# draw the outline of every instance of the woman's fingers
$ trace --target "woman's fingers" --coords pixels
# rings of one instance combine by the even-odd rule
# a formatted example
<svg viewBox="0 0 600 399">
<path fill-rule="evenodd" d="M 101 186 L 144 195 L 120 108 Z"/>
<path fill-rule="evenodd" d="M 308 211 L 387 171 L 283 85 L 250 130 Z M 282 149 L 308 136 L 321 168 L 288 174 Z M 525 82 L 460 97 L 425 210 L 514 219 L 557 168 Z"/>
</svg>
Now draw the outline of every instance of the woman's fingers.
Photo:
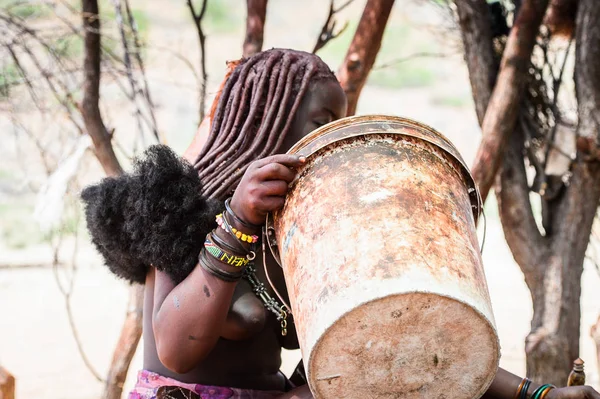
<svg viewBox="0 0 600 399">
<path fill-rule="evenodd" d="M 292 182 L 296 175 L 296 171 L 282 164 L 278 163 L 270 163 L 259 168 L 256 173 L 257 173 L 256 177 L 260 180 L 277 180 L 284 181 L 288 183 Z"/>
<path fill-rule="evenodd" d="M 264 181 L 260 183 L 260 188 L 262 195 L 267 197 L 272 196 L 277 196 L 284 197 L 287 193 L 288 189 L 288 185 L 286 181 L 280 180 L 274 180 L 270 181 Z"/>
<path fill-rule="evenodd" d="M 271 163 L 275 163 L 283 165 L 289 167 L 299 167 L 305 162 L 305 158 L 297 155 L 285 154 L 276 154 L 278 155 L 273 155 L 259 160 L 254 162 L 255 167 L 259 168 Z"/>
<path fill-rule="evenodd" d="M 277 210 L 283 207 L 285 201 L 285 197 L 275 196 L 266 196 L 259 199 L 260 204 L 260 209 L 264 211 L 269 212 Z"/>
</svg>

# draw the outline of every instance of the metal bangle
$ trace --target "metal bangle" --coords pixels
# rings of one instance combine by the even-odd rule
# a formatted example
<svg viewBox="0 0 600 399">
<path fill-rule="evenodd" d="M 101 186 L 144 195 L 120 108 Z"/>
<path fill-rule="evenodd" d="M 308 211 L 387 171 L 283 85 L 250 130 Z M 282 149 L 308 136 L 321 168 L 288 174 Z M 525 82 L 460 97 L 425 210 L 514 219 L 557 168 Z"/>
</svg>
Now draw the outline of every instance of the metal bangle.
<svg viewBox="0 0 600 399">
<path fill-rule="evenodd" d="M 234 219 L 237 222 L 241 225 L 249 229 L 254 230 L 258 230 L 262 227 L 262 223 L 261 225 L 257 225 L 246 222 L 242 220 L 235 214 L 231 208 L 230 203 L 232 198 L 231 197 L 225 200 L 225 202 L 226 212 L 230 214 Z"/>
<path fill-rule="evenodd" d="M 213 242 L 227 251 L 232 253 L 238 256 L 248 256 L 250 251 L 242 246 L 238 246 L 234 247 L 220 237 L 216 234 L 214 234 L 214 230 L 206 236 L 213 241 Z M 235 242 L 238 244 L 240 242 Z"/>
<path fill-rule="evenodd" d="M 552 386 L 547 387 L 545 391 L 541 393 L 539 399 L 544 399 L 546 396 L 551 390 L 556 388 L 556 387 L 552 385 Z"/>
<path fill-rule="evenodd" d="M 548 384 L 544 384 L 537 388 L 532 394 L 531 399 L 540 399 L 541 395 L 545 392 L 550 388 L 552 388 L 552 385 Z"/>
<path fill-rule="evenodd" d="M 528 379 L 526 379 L 524 384 L 521 390 L 519 397 L 519 399 L 527 399 L 527 393 L 532 381 Z"/>
</svg>

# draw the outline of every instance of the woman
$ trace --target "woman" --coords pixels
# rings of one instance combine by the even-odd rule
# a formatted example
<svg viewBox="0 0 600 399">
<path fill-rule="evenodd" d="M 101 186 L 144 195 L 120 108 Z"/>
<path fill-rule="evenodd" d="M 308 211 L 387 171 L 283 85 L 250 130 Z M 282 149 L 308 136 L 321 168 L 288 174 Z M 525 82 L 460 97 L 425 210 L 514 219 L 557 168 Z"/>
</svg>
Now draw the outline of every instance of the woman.
<svg viewBox="0 0 600 399">
<path fill-rule="evenodd" d="M 199 133 L 186 153 L 186 158 L 193 166 L 183 163 L 164 147 L 154 146 L 135 167 L 135 173 L 115 179 L 107 179 L 83 192 L 88 224 L 93 241 L 114 273 L 129 280 L 145 283 L 144 324 L 144 369 L 130 398 L 180 397 L 225 398 L 312 398 L 307 385 L 294 388 L 280 371 L 282 348 L 298 348 L 293 321 L 267 284 L 261 268 L 252 266 L 262 264 L 262 254 L 255 248 L 266 214 L 282 207 L 289 183 L 295 178 L 295 169 L 305 161 L 301 158 L 283 154 L 297 141 L 320 126 L 345 116 L 347 103 L 345 95 L 330 69 L 315 55 L 289 50 L 274 49 L 235 64 L 226 79 L 211 112 L 208 136 Z M 530 395 L 540 387 L 501 370 L 485 397 L 511 399 L 519 390 Z M 600 398 L 592 389 L 582 388 L 549 389 L 546 399 Z M 274 286 L 288 300 L 282 273 L 271 257 L 267 256 L 266 263 Z"/>
</svg>

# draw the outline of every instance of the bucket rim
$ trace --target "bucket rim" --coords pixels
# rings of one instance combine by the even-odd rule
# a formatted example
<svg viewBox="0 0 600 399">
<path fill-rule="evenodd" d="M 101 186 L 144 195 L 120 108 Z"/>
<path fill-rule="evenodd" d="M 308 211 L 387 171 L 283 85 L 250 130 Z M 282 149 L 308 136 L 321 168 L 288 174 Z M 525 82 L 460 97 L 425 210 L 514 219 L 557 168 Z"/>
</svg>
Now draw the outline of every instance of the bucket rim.
<svg viewBox="0 0 600 399">
<path fill-rule="evenodd" d="M 456 147 L 447 137 L 435 129 L 428 125 L 409 118 L 382 114 L 371 114 L 350 116 L 336 120 L 314 130 L 300 140 L 288 150 L 286 154 L 297 154 L 307 158 L 332 143 L 354 137 L 385 134 L 395 134 L 419 139 L 429 143 L 444 151 L 461 165 L 463 174 L 468 186 L 468 192 L 476 224 L 483 209 L 483 202 L 478 188 L 469 168 Z M 407 127 L 433 135 L 439 142 L 433 140 L 425 135 L 418 135 L 393 130 L 387 131 L 371 131 L 348 133 L 344 135 L 339 134 L 340 130 L 346 127 L 372 123 L 376 122 L 394 124 L 403 127 Z"/>
</svg>

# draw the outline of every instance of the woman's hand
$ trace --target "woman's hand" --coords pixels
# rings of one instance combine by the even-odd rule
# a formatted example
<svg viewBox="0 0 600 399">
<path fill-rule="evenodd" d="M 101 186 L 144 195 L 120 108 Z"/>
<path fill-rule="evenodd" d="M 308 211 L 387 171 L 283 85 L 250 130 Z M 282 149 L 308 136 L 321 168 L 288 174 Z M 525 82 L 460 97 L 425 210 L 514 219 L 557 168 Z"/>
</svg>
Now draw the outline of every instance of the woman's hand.
<svg viewBox="0 0 600 399">
<path fill-rule="evenodd" d="M 545 397 L 545 399 L 600 399 L 600 394 L 589 386 L 572 386 L 574 387 L 557 388 L 550 391 Z"/>
<path fill-rule="evenodd" d="M 305 158 L 294 155 L 278 154 L 256 161 L 250 164 L 235 192 L 231 201 L 231 207 L 233 211 L 241 220 L 250 224 L 259 225 L 263 224 L 268 213 L 279 209 L 283 206 L 288 189 L 288 185 L 293 181 L 297 173 L 294 168 L 299 167 L 305 162 Z"/>
</svg>

